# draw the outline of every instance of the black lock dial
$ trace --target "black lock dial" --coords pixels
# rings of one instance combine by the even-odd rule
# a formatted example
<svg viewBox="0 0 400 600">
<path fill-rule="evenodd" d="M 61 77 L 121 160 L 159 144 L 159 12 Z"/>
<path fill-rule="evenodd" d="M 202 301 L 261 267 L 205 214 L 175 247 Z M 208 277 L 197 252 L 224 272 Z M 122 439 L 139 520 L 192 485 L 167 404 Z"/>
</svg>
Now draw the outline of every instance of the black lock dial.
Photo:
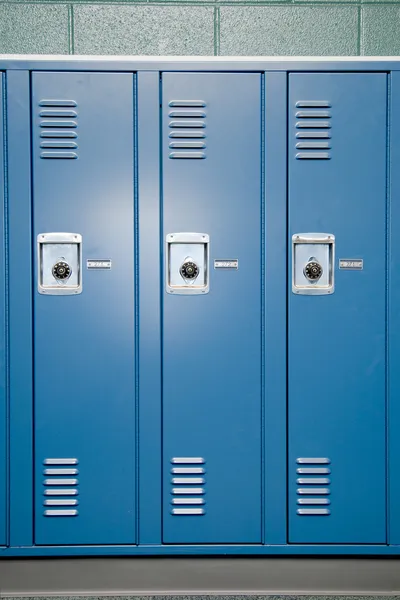
<svg viewBox="0 0 400 600">
<path fill-rule="evenodd" d="M 314 261 L 309 261 L 306 265 L 304 269 L 304 274 L 307 279 L 311 281 L 317 281 L 322 276 L 323 270 L 321 266 L 318 262 Z"/>
<path fill-rule="evenodd" d="M 199 272 L 199 268 L 198 267 L 194 262 L 190 261 L 187 261 L 189 262 L 186 262 L 181 266 L 180 271 L 181 276 L 185 279 L 193 279 L 197 277 Z"/>
<path fill-rule="evenodd" d="M 55 279 L 60 280 L 65 280 L 69 278 L 71 274 L 71 268 L 67 263 L 63 261 L 59 261 L 54 265 L 52 269 L 52 273 Z"/>
</svg>

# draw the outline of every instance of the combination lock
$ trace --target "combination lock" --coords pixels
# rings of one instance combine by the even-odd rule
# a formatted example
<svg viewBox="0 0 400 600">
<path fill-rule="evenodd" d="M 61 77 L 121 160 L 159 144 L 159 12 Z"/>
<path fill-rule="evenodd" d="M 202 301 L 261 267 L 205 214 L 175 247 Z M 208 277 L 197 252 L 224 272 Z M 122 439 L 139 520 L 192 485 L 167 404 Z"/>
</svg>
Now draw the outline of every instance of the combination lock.
<svg viewBox="0 0 400 600">
<path fill-rule="evenodd" d="M 183 263 L 181 267 L 180 268 L 180 273 L 182 277 L 183 278 L 188 280 L 189 279 L 194 279 L 198 276 L 199 272 L 199 269 L 197 265 L 192 261 L 188 261 L 184 263 Z"/>
<path fill-rule="evenodd" d="M 307 279 L 311 282 L 315 282 L 319 280 L 321 277 L 323 273 L 323 271 L 322 267 L 318 262 L 314 260 L 310 260 L 306 265 L 304 268 L 304 274 Z"/>
<path fill-rule="evenodd" d="M 52 273 L 55 279 L 60 280 L 65 280 L 69 278 L 72 272 L 71 268 L 68 263 L 67 263 L 63 261 L 59 261 L 54 265 L 52 269 Z"/>
<path fill-rule="evenodd" d="M 297 294 L 315 296 L 333 294 L 334 290 L 335 264 L 335 236 L 331 233 L 295 233 L 292 237 L 292 293 Z"/>
</svg>

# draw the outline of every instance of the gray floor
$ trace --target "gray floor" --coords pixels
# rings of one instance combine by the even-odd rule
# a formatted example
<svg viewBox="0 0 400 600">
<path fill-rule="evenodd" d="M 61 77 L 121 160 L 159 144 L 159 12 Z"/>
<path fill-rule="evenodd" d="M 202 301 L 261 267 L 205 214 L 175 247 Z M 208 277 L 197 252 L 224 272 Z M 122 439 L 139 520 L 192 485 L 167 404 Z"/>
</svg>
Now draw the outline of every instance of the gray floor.
<svg viewBox="0 0 400 600">
<path fill-rule="evenodd" d="M 400 559 L 392 558 L 201 558 L 71 558 L 65 559 L 0 559 L 0 599 L 15 597 L 41 597 L 60 596 L 64 599 L 76 596 L 130 596 L 138 600 L 144 596 L 149 600 L 149 596 L 168 596 L 168 600 L 179 595 L 179 600 L 188 595 L 194 600 L 199 600 L 203 596 L 218 596 L 218 600 L 227 600 L 235 594 L 235 600 L 242 596 L 259 600 L 262 595 L 294 597 L 307 595 L 311 598 L 323 595 L 349 597 L 354 595 L 387 597 L 400 596 Z"/>
<path fill-rule="evenodd" d="M 250 596 L 219 596 L 203 596 L 166 596 L 159 595 L 155 596 L 106 596 L 107 600 L 239 600 L 317 600 L 323 599 L 326 600 L 373 600 L 377 599 L 382 600 L 393 600 L 393 598 L 400 598 L 398 595 L 375 595 L 371 596 L 355 595 L 349 596 L 343 595 L 329 596 L 325 595 L 321 596 L 299 595 L 272 595 Z M 59 596 L 57 600 L 102 600 L 103 596 Z M 46 597 L 33 596 L 31 597 L 27 596 L 23 600 L 48 600 L 48 598 L 54 599 L 54 596 Z M 1 600 L 14 600 L 16 596 L 0 596 Z"/>
</svg>

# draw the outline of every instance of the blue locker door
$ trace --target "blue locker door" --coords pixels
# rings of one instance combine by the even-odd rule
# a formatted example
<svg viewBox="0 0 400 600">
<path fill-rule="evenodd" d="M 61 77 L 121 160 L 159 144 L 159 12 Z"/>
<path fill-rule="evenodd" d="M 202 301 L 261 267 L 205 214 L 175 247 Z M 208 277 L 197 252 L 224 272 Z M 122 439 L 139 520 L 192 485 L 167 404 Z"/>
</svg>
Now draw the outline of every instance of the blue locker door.
<svg viewBox="0 0 400 600">
<path fill-rule="evenodd" d="M 386 543 L 385 446 L 385 305 L 386 283 L 385 251 L 386 205 L 386 123 L 387 83 L 385 74 L 290 74 L 289 82 L 289 240 L 295 233 L 322 232 L 336 236 L 335 289 L 332 295 L 295 295 L 289 289 L 289 428 L 289 542 L 298 543 Z M 363 270 L 338 269 L 340 259 L 363 259 Z"/>
<path fill-rule="evenodd" d="M 33 167 L 33 201 L 34 241 L 39 233 L 68 232 L 81 234 L 83 242 L 82 294 L 74 296 L 40 295 L 34 281 L 35 465 L 35 544 L 123 544 L 135 542 L 135 335 L 134 172 L 134 78 L 133 74 L 93 73 L 34 73 L 32 81 Z M 85 268 L 89 259 L 111 259 L 111 269 L 103 270 Z M 74 153 L 76 158 L 63 157 Z"/>
<path fill-rule="evenodd" d="M 261 541 L 262 488 L 261 483 L 261 368 L 262 364 L 261 307 L 262 248 L 261 235 L 262 190 L 261 165 L 261 74 L 172 73 L 163 75 L 162 85 L 163 147 L 162 187 L 163 243 L 167 234 L 178 232 L 198 232 L 210 235 L 210 292 L 203 295 L 176 295 L 163 292 L 163 419 L 164 495 L 163 542 L 168 543 L 256 543 Z M 238 259 L 239 269 L 214 269 L 215 259 Z"/>
<path fill-rule="evenodd" d="M 3 73 L 0 73 L 0 183 L 0 267 L 2 275 L 0 279 L 0 326 L 1 330 L 0 355 L 0 545 L 6 545 L 6 502 L 7 478 L 6 460 L 7 456 L 6 413 L 6 359 L 5 355 L 6 339 L 5 316 L 5 279 L 4 275 L 6 271 L 5 266 L 4 243 L 4 133 Z"/>
</svg>

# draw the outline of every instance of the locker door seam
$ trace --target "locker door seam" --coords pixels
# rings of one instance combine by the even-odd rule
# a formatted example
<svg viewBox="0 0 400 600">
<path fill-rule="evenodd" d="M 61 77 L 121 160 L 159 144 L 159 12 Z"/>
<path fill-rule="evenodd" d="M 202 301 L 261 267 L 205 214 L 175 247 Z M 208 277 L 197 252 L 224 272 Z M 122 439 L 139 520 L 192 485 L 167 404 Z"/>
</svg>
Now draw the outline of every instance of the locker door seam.
<svg viewBox="0 0 400 600">
<path fill-rule="evenodd" d="M 261 544 L 265 544 L 266 534 L 265 504 L 266 500 L 266 481 L 265 466 L 266 456 L 265 433 L 266 425 L 265 421 L 266 415 L 265 404 L 266 400 L 265 395 L 265 314 L 265 211 L 265 73 L 262 73 L 260 79 L 261 111 L 260 109 L 261 125 L 260 130 L 261 136 L 261 193 L 260 197 L 261 203 L 260 211 L 261 215 L 260 239 L 261 261 L 261 283 L 260 287 L 261 297 L 261 332 L 261 425 L 261 504 L 260 508 L 261 512 Z"/>
<path fill-rule="evenodd" d="M 35 252 L 33 248 L 34 240 L 35 223 L 34 204 L 34 168 L 33 159 L 34 155 L 33 146 L 33 93 L 33 72 L 29 70 L 29 129 L 30 141 L 29 145 L 30 149 L 30 188 L 31 192 L 30 199 L 31 221 L 31 241 L 30 252 L 31 274 L 31 301 L 30 305 L 31 311 L 31 321 L 32 325 L 31 344 L 32 373 L 31 402 L 32 438 L 31 436 L 32 450 L 32 495 L 31 499 L 32 505 L 32 542 L 35 546 L 36 534 L 36 493 L 37 489 L 36 480 L 36 457 L 35 424 L 35 401 L 36 397 L 35 390 L 35 325 L 35 297 L 34 293 L 35 285 Z"/>
<path fill-rule="evenodd" d="M 7 110 L 7 78 L 5 73 L 1 73 L 2 87 L 2 122 L 3 144 L 3 171 L 4 175 L 3 186 L 3 196 L 4 200 L 3 211 L 4 254 L 3 258 L 4 270 L 4 321 L 2 326 L 5 336 L 5 350 L 4 348 L 5 370 L 4 382 L 5 386 L 5 404 L 4 408 L 5 414 L 5 462 L 6 489 L 5 494 L 6 509 L 5 518 L 5 542 L 8 547 L 10 540 L 10 533 L 9 529 L 10 519 L 10 495 L 9 491 L 10 477 L 9 461 L 10 457 L 9 402 L 9 325 L 9 308 L 8 273 L 9 269 L 8 262 L 8 162 Z"/>
<path fill-rule="evenodd" d="M 286 162 L 286 204 L 285 208 L 286 244 L 286 292 L 285 296 L 286 304 L 286 326 L 285 330 L 286 350 L 286 435 L 285 443 L 286 461 L 286 544 L 289 544 L 289 502 L 290 498 L 289 493 L 289 471 L 290 467 L 289 462 L 289 396 L 290 392 L 289 385 L 289 299 L 288 301 L 290 274 L 289 272 L 291 259 L 289 248 L 289 209 L 290 211 L 289 195 L 290 191 L 289 186 L 289 137 L 290 133 L 289 124 L 289 96 L 290 74 L 288 71 L 286 74 Z"/>
<path fill-rule="evenodd" d="M 391 138 L 391 73 L 386 75 L 386 178 L 386 201 L 385 206 L 386 216 L 385 246 L 386 262 L 385 267 L 386 271 L 385 276 L 386 281 L 385 316 L 385 365 L 386 369 L 385 384 L 385 427 L 386 431 L 385 442 L 385 470 L 386 492 L 386 544 L 390 544 L 390 482 L 389 459 L 390 437 L 389 419 L 390 407 L 390 347 L 389 349 L 390 341 L 389 331 L 390 323 L 390 301 L 391 283 L 390 278 L 391 246 L 391 156 L 390 152 Z"/>
<path fill-rule="evenodd" d="M 161 442 L 160 446 L 161 458 L 161 529 L 160 535 L 161 544 L 164 544 L 164 504 L 165 500 L 164 453 L 164 383 L 163 379 L 164 365 L 163 357 L 164 349 L 164 279 L 165 275 L 164 270 L 164 260 L 163 207 L 163 193 L 164 189 L 163 182 L 163 92 L 162 79 L 163 73 L 159 71 L 159 174 L 159 217 L 160 271 L 160 313 L 159 317 L 160 323 L 160 388 L 161 396 L 160 400 L 161 422 L 161 429 L 160 434 Z"/>
<path fill-rule="evenodd" d="M 139 378 L 140 374 L 139 367 L 140 358 L 139 353 L 139 298 L 139 258 L 138 254 L 139 244 L 139 218 L 138 195 L 138 103 L 137 74 L 133 72 L 133 130 L 132 134 L 133 138 L 133 184 L 134 188 L 133 192 L 134 208 L 133 213 L 134 221 L 133 225 L 134 231 L 134 275 L 134 320 L 135 384 L 135 396 L 134 400 L 135 404 L 134 426 L 135 434 L 135 471 L 134 475 L 135 487 L 135 513 L 134 536 L 134 543 L 137 545 L 139 538 L 140 527 L 139 518 L 139 454 L 140 450 L 139 435 L 139 395 L 140 383 Z"/>
</svg>

